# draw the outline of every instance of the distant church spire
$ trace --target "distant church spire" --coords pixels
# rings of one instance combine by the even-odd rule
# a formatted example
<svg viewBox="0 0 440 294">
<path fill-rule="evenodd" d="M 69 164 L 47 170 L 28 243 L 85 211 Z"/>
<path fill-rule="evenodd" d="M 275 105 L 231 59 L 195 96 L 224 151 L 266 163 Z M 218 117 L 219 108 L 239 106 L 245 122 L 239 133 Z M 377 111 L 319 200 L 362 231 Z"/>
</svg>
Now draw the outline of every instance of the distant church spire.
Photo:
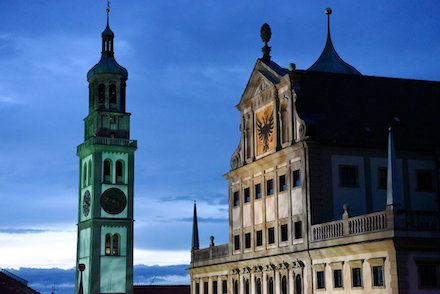
<svg viewBox="0 0 440 294">
<path fill-rule="evenodd" d="M 399 204 L 398 189 L 397 175 L 396 162 L 394 144 L 393 136 L 393 132 L 391 127 L 389 127 L 388 132 L 388 141 L 387 176 L 387 204 L 386 202 L 387 207 L 392 209 L 394 205 L 395 206 Z"/>
<path fill-rule="evenodd" d="M 198 226 L 197 213 L 196 203 L 194 200 L 194 206 L 193 221 L 192 240 L 192 250 L 196 250 L 200 249 L 199 240 Z"/>
</svg>

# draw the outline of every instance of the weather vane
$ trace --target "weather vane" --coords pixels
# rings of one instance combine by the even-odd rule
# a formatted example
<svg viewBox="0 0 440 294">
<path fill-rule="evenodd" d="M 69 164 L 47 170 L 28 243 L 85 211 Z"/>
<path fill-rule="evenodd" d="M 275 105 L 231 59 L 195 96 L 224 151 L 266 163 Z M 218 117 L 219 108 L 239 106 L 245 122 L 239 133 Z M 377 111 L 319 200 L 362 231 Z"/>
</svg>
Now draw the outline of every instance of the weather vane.
<svg viewBox="0 0 440 294">
<path fill-rule="evenodd" d="M 107 16 L 107 27 L 109 23 L 110 4 L 110 0 L 107 0 L 107 6 L 106 10 Z"/>
</svg>

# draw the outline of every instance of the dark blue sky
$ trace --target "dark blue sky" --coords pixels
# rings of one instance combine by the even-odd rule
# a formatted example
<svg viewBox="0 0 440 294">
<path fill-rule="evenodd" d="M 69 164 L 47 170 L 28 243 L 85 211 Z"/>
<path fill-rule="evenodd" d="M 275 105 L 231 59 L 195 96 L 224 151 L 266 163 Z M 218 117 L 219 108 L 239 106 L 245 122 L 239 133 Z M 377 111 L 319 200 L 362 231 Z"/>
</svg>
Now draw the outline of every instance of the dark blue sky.
<svg viewBox="0 0 440 294">
<path fill-rule="evenodd" d="M 234 1 L 164 0 L 160 1 L 112 0 L 110 24 L 115 34 L 116 60 L 128 69 L 127 110 L 132 112 L 131 135 L 137 141 L 135 187 L 135 262 L 149 264 L 188 263 L 191 233 L 192 202 L 197 199 L 201 221 L 199 225 L 202 246 L 208 245 L 210 234 L 216 235 L 216 243 L 227 243 L 227 184 L 222 175 L 229 170 L 229 160 L 239 141 L 239 114 L 234 106 L 238 103 L 257 58 L 261 56 L 260 26 L 266 21 L 272 27 L 272 59 L 284 67 L 293 62 L 300 69 L 306 69 L 317 59 L 323 48 L 327 31 L 324 8 L 332 7 L 332 40 L 340 56 L 364 74 L 416 79 L 440 80 L 440 38 L 439 1 L 380 0 L 366 1 Z M 0 161 L 4 168 L 0 170 L 0 239 L 0 267 L 73 267 L 75 258 L 78 185 L 78 160 L 75 154 L 76 148 L 83 140 L 83 119 L 87 114 L 88 93 L 86 73 L 99 60 L 101 47 L 100 35 L 105 26 L 105 1 L 78 0 L 74 1 L 45 0 L 37 1 L 20 0 L 10 1 L 0 0 L 0 147 Z M 32 248 L 40 248 L 40 254 L 36 257 Z"/>
</svg>

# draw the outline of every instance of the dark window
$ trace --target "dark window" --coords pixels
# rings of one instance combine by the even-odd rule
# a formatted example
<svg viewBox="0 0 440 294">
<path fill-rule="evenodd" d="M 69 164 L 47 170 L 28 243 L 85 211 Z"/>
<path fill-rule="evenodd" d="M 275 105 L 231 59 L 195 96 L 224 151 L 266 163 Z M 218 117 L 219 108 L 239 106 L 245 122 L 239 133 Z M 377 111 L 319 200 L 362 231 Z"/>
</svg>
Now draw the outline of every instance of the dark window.
<svg viewBox="0 0 440 294">
<path fill-rule="evenodd" d="M 208 282 L 204 282 L 204 294 L 208 294 L 209 292 L 208 286 Z"/>
<path fill-rule="evenodd" d="M 274 286 L 273 279 L 274 278 L 270 277 L 268 283 L 268 294 L 273 294 L 274 292 Z"/>
<path fill-rule="evenodd" d="M 239 235 L 235 235 L 234 238 L 234 250 L 240 250 L 240 237 Z"/>
<path fill-rule="evenodd" d="M 288 241 L 288 226 L 287 224 L 283 224 L 280 226 L 281 232 L 281 241 Z"/>
<path fill-rule="evenodd" d="M 382 286 L 384 286 L 383 271 L 383 266 L 374 266 L 372 267 L 373 277 L 373 286 L 377 287 Z"/>
<path fill-rule="evenodd" d="M 256 246 L 259 247 L 257 246 L 262 246 L 262 230 L 258 230 L 257 232 L 256 230 Z"/>
<path fill-rule="evenodd" d="M 226 294 L 228 293 L 227 290 L 227 280 L 222 280 L 222 294 Z"/>
<path fill-rule="evenodd" d="M 362 287 L 362 273 L 361 268 L 352 268 L 352 286 L 355 287 Z"/>
<path fill-rule="evenodd" d="M 198 294 L 200 293 L 200 284 L 197 282 L 195 285 L 195 293 Z"/>
<path fill-rule="evenodd" d="M 259 278 L 257 278 L 256 283 L 256 294 L 262 294 L 262 288 L 261 279 Z"/>
<path fill-rule="evenodd" d="M 120 160 L 119 159 L 116 163 L 116 174 L 117 182 L 119 183 L 123 183 L 124 181 L 123 164 L 124 163 Z"/>
<path fill-rule="evenodd" d="M 296 275 L 295 282 L 295 294 L 301 294 L 302 292 L 302 280 L 300 275 Z"/>
<path fill-rule="evenodd" d="M 419 288 L 434 288 L 438 287 L 438 277 L 437 268 L 436 264 L 432 263 L 425 263 L 423 264 L 418 264 L 418 272 L 419 284 Z"/>
<path fill-rule="evenodd" d="M 267 196 L 272 195 L 273 195 L 274 191 L 273 184 L 273 179 L 271 179 L 266 181 L 266 194 Z"/>
<path fill-rule="evenodd" d="M 111 234 L 106 234 L 105 239 L 105 255 L 111 255 Z"/>
<path fill-rule="evenodd" d="M 233 201 L 234 207 L 236 207 L 240 205 L 239 192 L 237 191 L 233 193 Z"/>
<path fill-rule="evenodd" d="M 105 99 L 105 85 L 103 84 L 99 84 L 98 89 L 98 101 L 101 103 L 103 103 Z"/>
<path fill-rule="evenodd" d="M 387 168 L 383 167 L 379 167 L 378 170 L 378 189 L 386 189 L 387 187 Z"/>
<path fill-rule="evenodd" d="M 324 271 L 318 271 L 316 272 L 317 280 L 317 288 L 320 289 L 324 289 L 325 287 L 325 280 Z"/>
<path fill-rule="evenodd" d="M 275 243 L 275 238 L 274 227 L 270 227 L 272 228 L 268 228 L 268 243 L 271 244 Z"/>
<path fill-rule="evenodd" d="M 302 237 L 302 222 L 300 221 L 298 221 L 294 223 L 295 235 L 295 239 L 301 239 Z"/>
<path fill-rule="evenodd" d="M 250 288 L 249 279 L 246 279 L 245 284 L 245 294 L 250 294 Z"/>
<path fill-rule="evenodd" d="M 239 287 L 238 286 L 238 282 L 236 279 L 234 282 L 234 294 L 238 294 L 239 292 L 238 293 Z"/>
<path fill-rule="evenodd" d="M 342 165 L 340 166 L 339 167 L 339 186 L 346 187 L 354 187 L 358 186 L 358 170 L 357 166 L 347 165 Z"/>
<path fill-rule="evenodd" d="M 255 187 L 255 199 L 261 199 L 261 184 L 256 184 Z"/>
<path fill-rule="evenodd" d="M 110 91 L 109 95 L 110 99 L 110 103 L 115 104 L 116 104 L 116 85 L 112 84 L 110 86 Z"/>
<path fill-rule="evenodd" d="M 119 249 L 119 236 L 120 235 L 116 234 L 114 235 L 113 236 L 112 253 L 112 255 L 118 255 L 120 254 Z"/>
<path fill-rule="evenodd" d="M 107 159 L 104 162 L 104 181 L 107 182 L 111 182 L 111 161 Z"/>
<path fill-rule="evenodd" d="M 245 188 L 244 191 L 244 202 L 246 203 L 250 202 L 250 191 L 249 187 L 247 188 Z"/>
<path fill-rule="evenodd" d="M 287 294 L 287 278 L 284 274 L 284 276 L 282 276 L 281 283 L 281 294 Z"/>
<path fill-rule="evenodd" d="M 432 191 L 433 189 L 433 175 L 432 171 L 422 170 L 418 170 L 416 173 L 416 186 L 418 191 Z"/>
<path fill-rule="evenodd" d="M 333 271 L 334 287 L 335 288 L 341 288 L 343 287 L 343 283 L 342 270 L 340 269 L 336 269 Z"/>
<path fill-rule="evenodd" d="M 217 281 L 213 281 L 212 288 L 212 293 L 214 294 L 218 294 L 218 283 Z"/>
<path fill-rule="evenodd" d="M 86 183 L 87 177 L 87 163 L 85 163 L 83 169 L 83 185 L 82 185 L 83 187 L 87 185 L 87 181 Z"/>
<path fill-rule="evenodd" d="M 251 248 L 251 233 L 245 233 L 245 247 L 246 249 Z"/>
<path fill-rule="evenodd" d="M 286 191 L 287 188 L 286 183 L 286 179 L 285 175 L 281 175 L 280 177 L 279 175 L 279 192 L 283 192 Z"/>
<path fill-rule="evenodd" d="M 300 170 L 294 170 L 292 173 L 292 187 L 300 187 L 301 185 L 301 183 Z"/>
</svg>

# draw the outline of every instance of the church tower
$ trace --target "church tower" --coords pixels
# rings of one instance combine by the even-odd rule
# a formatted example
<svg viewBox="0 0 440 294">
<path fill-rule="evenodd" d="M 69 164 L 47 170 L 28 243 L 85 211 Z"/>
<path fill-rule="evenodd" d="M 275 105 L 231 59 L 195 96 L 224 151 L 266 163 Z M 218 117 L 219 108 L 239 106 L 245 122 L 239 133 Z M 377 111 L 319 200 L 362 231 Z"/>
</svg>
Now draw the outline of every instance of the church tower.
<svg viewBox="0 0 440 294">
<path fill-rule="evenodd" d="M 87 77 L 89 85 L 89 113 L 85 119 L 84 142 L 77 147 L 77 154 L 79 158 L 80 168 L 78 214 L 77 256 L 76 293 L 133 293 L 133 195 L 134 173 L 134 153 L 137 147 L 137 141 L 130 139 L 130 113 L 126 112 L 126 82 L 128 75 L 127 70 L 116 62 L 114 55 L 114 35 L 109 25 L 109 8 L 107 8 L 107 25 L 102 34 L 102 53 L 100 61 L 88 72 Z"/>
</svg>

